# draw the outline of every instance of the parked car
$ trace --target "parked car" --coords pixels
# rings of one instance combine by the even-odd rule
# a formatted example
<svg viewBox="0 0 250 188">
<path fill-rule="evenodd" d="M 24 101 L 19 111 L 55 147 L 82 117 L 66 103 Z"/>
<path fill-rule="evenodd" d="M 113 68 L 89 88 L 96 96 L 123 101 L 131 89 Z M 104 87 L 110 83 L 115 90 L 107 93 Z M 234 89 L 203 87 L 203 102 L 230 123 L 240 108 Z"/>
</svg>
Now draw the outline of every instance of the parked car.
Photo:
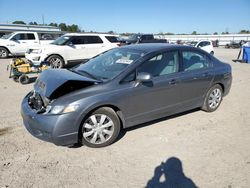
<svg viewBox="0 0 250 188">
<path fill-rule="evenodd" d="M 106 146 L 114 142 L 122 129 L 181 112 L 196 108 L 200 108 L 208 112 L 214 112 L 220 105 L 223 97 L 228 94 L 232 83 L 231 67 L 229 64 L 223 63 L 211 55 L 200 49 L 189 46 L 158 44 L 141 44 L 137 45 L 128 45 L 108 51 L 92 59 L 85 63 L 71 69 L 53 69 L 45 70 L 39 77 L 34 86 L 34 90 L 27 94 L 24 98 L 22 102 L 21 112 L 24 124 L 27 130 L 34 136 L 45 141 L 52 142 L 57 145 L 70 145 L 80 142 L 90 147 L 101 147 Z"/>
<path fill-rule="evenodd" d="M 42 46 L 38 48 L 29 49 L 26 53 L 25 56 L 27 59 L 36 64 L 40 64 L 42 61 L 46 61 L 50 63 L 51 67 L 56 68 L 60 68 L 64 67 L 69 64 L 82 62 L 87 60 L 103 52 L 116 47 L 120 46 L 120 43 L 115 35 L 105 34 L 100 34 L 74 33 L 66 34 L 58 38 L 50 44 Z"/>
<path fill-rule="evenodd" d="M 201 49 L 211 54 L 212 55 L 214 55 L 214 51 L 212 42 L 208 40 L 201 40 L 199 41 L 192 41 L 190 44 L 190 45 Z"/>
<path fill-rule="evenodd" d="M 237 48 L 241 48 L 244 43 L 245 45 L 246 41 L 242 40 L 237 42 L 235 41 L 230 41 L 230 43 L 225 45 L 225 48 L 234 48 L 232 49 Z"/>
<path fill-rule="evenodd" d="M 0 37 L 0 58 L 6 58 L 10 56 L 8 55 L 21 56 L 19 55 L 24 55 L 28 48 L 33 47 L 31 46 L 35 47 L 39 46 L 42 44 L 48 44 L 54 40 L 52 34 L 43 34 L 35 32 L 30 32 L 22 31 L 24 32 L 19 31 L 21 32 L 14 32 L 8 35 L 4 35 L 1 39 Z M 45 38 L 43 37 L 46 36 Z"/>
<path fill-rule="evenodd" d="M 167 40 L 165 39 L 155 39 L 153 35 L 154 34 L 135 34 L 130 36 L 129 35 L 128 39 L 125 40 L 124 43 L 129 44 L 147 43 L 167 43 Z"/>
</svg>

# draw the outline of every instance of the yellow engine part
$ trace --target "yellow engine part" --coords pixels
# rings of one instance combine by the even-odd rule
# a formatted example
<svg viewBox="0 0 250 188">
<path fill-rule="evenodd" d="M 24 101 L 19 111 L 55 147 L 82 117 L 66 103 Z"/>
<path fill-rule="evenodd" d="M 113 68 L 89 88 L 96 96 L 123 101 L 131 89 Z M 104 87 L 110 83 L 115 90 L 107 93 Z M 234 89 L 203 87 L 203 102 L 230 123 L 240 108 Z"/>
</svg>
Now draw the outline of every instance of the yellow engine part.
<svg viewBox="0 0 250 188">
<path fill-rule="evenodd" d="M 31 64 L 26 64 L 28 63 L 17 66 L 16 67 L 18 71 L 24 73 L 28 73 L 32 71 L 30 65 Z"/>
</svg>

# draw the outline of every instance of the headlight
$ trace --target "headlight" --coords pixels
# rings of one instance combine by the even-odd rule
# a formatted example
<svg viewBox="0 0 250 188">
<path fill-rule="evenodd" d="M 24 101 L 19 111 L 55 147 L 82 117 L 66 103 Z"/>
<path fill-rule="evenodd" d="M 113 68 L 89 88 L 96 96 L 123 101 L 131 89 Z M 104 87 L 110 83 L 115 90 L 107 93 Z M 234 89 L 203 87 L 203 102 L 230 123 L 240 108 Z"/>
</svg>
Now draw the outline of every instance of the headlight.
<svg viewBox="0 0 250 188">
<path fill-rule="evenodd" d="M 38 54 L 42 53 L 42 49 L 32 49 L 31 52 L 32 53 Z"/>
<path fill-rule="evenodd" d="M 79 106 L 78 104 L 71 104 L 66 106 L 60 105 L 54 106 L 50 107 L 52 106 L 47 106 L 47 109 L 49 109 L 47 112 L 47 113 L 52 114 L 61 114 L 68 113 L 76 111 Z"/>
</svg>

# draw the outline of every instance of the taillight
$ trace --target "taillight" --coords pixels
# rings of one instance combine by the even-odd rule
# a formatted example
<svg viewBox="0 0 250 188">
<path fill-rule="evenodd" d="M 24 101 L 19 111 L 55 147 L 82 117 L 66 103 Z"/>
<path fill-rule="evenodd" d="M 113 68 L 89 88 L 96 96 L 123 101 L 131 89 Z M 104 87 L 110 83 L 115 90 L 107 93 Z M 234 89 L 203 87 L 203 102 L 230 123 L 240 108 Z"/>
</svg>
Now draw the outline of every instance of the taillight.
<svg viewBox="0 0 250 188">
<path fill-rule="evenodd" d="M 117 46 L 119 46 L 119 47 L 123 45 L 120 43 L 118 43 Z"/>
</svg>

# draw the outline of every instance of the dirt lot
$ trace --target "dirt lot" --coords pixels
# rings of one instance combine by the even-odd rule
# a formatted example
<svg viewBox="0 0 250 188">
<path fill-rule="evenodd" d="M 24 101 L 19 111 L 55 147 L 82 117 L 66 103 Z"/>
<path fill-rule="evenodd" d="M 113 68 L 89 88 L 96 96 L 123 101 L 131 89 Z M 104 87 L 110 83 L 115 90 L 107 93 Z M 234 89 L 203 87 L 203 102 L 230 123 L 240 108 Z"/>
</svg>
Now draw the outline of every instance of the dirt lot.
<svg viewBox="0 0 250 188">
<path fill-rule="evenodd" d="M 194 111 L 153 123 L 149 126 L 140 126 L 134 129 L 129 129 L 118 142 L 108 147 L 99 149 L 92 149 L 84 146 L 76 148 L 60 147 L 39 140 L 31 136 L 24 128 L 20 114 L 20 103 L 25 94 L 32 89 L 32 84 L 23 86 L 8 79 L 8 73 L 5 68 L 11 59 L 0 60 L 0 176 L 0 187 L 82 187 L 86 188 L 95 187 L 101 188 L 108 187 L 112 188 L 119 187 L 144 187 L 148 185 L 157 185 L 157 181 L 163 182 L 170 187 L 175 187 L 173 183 L 177 181 L 184 187 L 192 187 L 231 188 L 250 187 L 250 113 L 250 68 L 250 64 L 235 64 L 230 60 L 237 57 L 238 50 L 217 48 L 214 53 L 218 58 L 231 64 L 233 69 L 233 85 L 229 95 L 225 97 L 219 109 L 213 113 L 208 113 L 201 111 Z"/>
</svg>

